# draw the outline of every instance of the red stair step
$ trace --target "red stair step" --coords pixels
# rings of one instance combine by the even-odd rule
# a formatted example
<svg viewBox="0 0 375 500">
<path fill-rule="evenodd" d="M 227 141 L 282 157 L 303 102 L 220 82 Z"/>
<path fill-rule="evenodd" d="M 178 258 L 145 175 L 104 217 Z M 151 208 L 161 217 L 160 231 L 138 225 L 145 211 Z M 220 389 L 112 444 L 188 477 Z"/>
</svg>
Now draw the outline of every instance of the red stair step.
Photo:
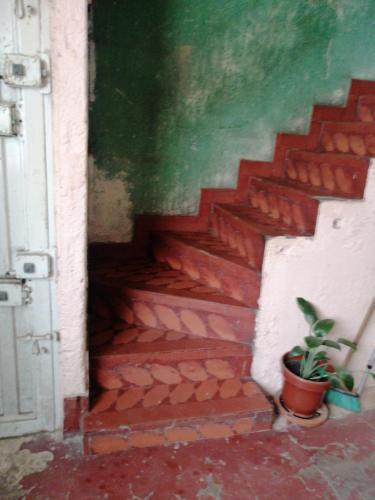
<svg viewBox="0 0 375 500">
<path fill-rule="evenodd" d="M 328 153 L 337 153 L 355 155 L 360 157 L 375 156 L 375 123 L 361 122 L 356 122 L 340 123 L 330 122 L 322 124 L 321 148 Z"/>
<path fill-rule="evenodd" d="M 366 96 L 362 96 L 359 98 L 357 114 L 360 121 L 365 122 L 375 122 L 375 95 L 368 95 Z"/>
<path fill-rule="evenodd" d="M 157 330 L 128 325 L 121 330 L 117 330 L 110 342 L 94 349 L 91 354 L 91 366 L 92 378 L 101 389 L 123 389 L 133 387 L 149 388 L 161 384 L 173 384 L 201 382 L 211 379 L 223 380 L 237 376 L 246 376 L 250 373 L 251 357 L 251 350 L 247 345 L 219 340 L 196 338 L 189 336 L 179 339 L 179 332 Z M 168 333 L 171 340 L 164 339 Z M 171 334 L 175 334 L 175 341 Z"/>
<path fill-rule="evenodd" d="M 107 453 L 141 447 L 150 447 L 160 445 L 168 445 L 211 438 L 223 438 L 271 429 L 273 412 L 271 405 L 254 382 L 247 382 L 246 395 L 233 397 L 210 399 L 204 401 L 183 403 L 174 405 L 164 404 L 148 408 L 138 407 L 122 411 L 113 410 L 95 413 L 91 412 L 84 417 L 85 448 L 86 454 Z M 112 392 L 107 400 L 112 400 L 112 408 L 116 407 L 117 399 Z"/>
<path fill-rule="evenodd" d="M 249 206 L 243 205 L 222 205 L 214 209 L 220 208 L 221 213 L 225 212 L 230 226 L 239 225 L 256 234 L 264 241 L 264 237 L 268 236 L 272 237 L 277 236 L 291 236 L 308 235 L 312 233 L 302 232 L 294 226 L 290 226 L 279 220 L 271 218 L 271 217 Z"/>
<path fill-rule="evenodd" d="M 217 289 L 224 294 L 252 307 L 256 307 L 260 289 L 260 279 L 258 271 L 251 268 L 247 261 L 235 248 L 225 245 L 218 239 L 207 233 L 176 233 L 160 232 L 154 236 L 154 252 L 157 259 L 162 262 L 167 262 L 173 267 L 177 266 L 193 279 L 207 286 Z"/>
<path fill-rule="evenodd" d="M 259 271 L 261 270 L 263 260 L 264 244 L 264 238 L 262 234 L 248 225 L 240 218 L 239 218 L 232 212 L 230 207 L 235 207 L 241 205 L 222 205 L 214 204 L 211 216 L 211 230 L 214 236 L 218 238 L 230 247 L 234 249 L 242 256 L 243 256 L 251 267 Z"/>
<path fill-rule="evenodd" d="M 375 94 L 375 81 L 364 80 L 360 79 L 352 79 L 349 92 L 350 95 L 354 95 L 358 96 L 370 94 Z"/>
<path fill-rule="evenodd" d="M 207 360 L 207 370 L 211 368 L 220 375 L 221 378 L 211 377 L 198 381 L 191 378 L 186 380 L 174 381 L 171 383 L 160 383 L 146 386 L 141 384 L 106 390 L 99 393 L 94 399 L 91 409 L 91 414 L 99 414 L 105 412 L 114 411 L 119 412 L 135 408 L 144 408 L 146 409 L 162 405 L 170 405 L 174 406 L 190 402 L 199 402 L 209 400 L 213 401 L 235 397 L 244 396 L 248 396 L 249 390 L 252 394 L 253 386 L 248 378 L 232 377 L 228 377 L 229 369 L 223 365 L 219 366 L 218 360 Z M 183 373 L 193 374 L 186 361 L 186 368 Z M 195 375 L 201 374 L 201 372 L 195 371 Z"/>
<path fill-rule="evenodd" d="M 249 181 L 249 202 L 252 208 L 260 212 L 276 221 L 296 230 L 300 234 L 311 234 L 314 232 L 318 208 L 318 202 L 308 196 L 304 193 L 279 183 L 263 179 L 251 178 Z"/>
<path fill-rule="evenodd" d="M 114 317 L 118 313 L 113 309 L 113 316 L 111 320 L 104 320 L 98 316 L 90 318 L 89 325 L 89 340 L 90 351 L 95 354 L 105 351 L 110 347 L 131 344 L 129 349 L 133 350 L 133 344 L 139 343 L 143 345 L 156 342 L 166 342 L 192 338 L 186 334 L 167 329 L 163 330 L 147 327 L 137 326 L 128 324 L 124 319 Z"/>
<path fill-rule="evenodd" d="M 163 264 L 159 264 L 143 262 L 130 270 L 122 273 L 115 266 L 113 271 L 106 270 L 100 275 L 96 275 L 96 289 L 99 295 L 110 301 L 115 314 L 130 323 L 147 326 L 151 328 L 170 329 L 195 336 L 242 342 L 247 342 L 251 339 L 254 327 L 254 310 L 233 299 L 195 281 L 178 271 L 172 270 Z"/>
<path fill-rule="evenodd" d="M 100 283 L 139 291 L 160 293 L 170 296 L 189 298 L 196 300 L 215 302 L 223 304 L 238 305 L 242 305 L 238 300 L 231 299 L 212 287 L 204 286 L 199 282 L 192 279 L 181 271 L 181 266 L 178 259 L 170 258 L 168 264 L 155 262 L 147 260 L 137 260 L 132 264 L 123 265 L 118 263 L 113 263 L 111 268 L 97 268 L 92 271 L 92 281 L 98 284 Z"/>
<path fill-rule="evenodd" d="M 286 163 L 286 180 L 289 185 L 307 193 L 311 195 L 320 196 L 334 196 L 344 198 L 362 198 L 364 193 L 368 168 L 369 164 L 369 160 L 347 155 L 328 153 L 317 153 L 294 150 L 288 152 L 288 157 Z"/>
<path fill-rule="evenodd" d="M 358 107 L 360 102 L 363 97 L 373 97 L 375 93 L 375 87 L 374 82 L 372 82 L 361 80 L 352 80 L 346 105 L 344 107 L 321 105 L 316 105 L 313 110 L 312 121 L 333 121 L 337 122 L 340 121 L 344 122 L 362 120 L 361 116 L 358 113 Z M 368 121 L 367 119 L 362 121 Z"/>
</svg>

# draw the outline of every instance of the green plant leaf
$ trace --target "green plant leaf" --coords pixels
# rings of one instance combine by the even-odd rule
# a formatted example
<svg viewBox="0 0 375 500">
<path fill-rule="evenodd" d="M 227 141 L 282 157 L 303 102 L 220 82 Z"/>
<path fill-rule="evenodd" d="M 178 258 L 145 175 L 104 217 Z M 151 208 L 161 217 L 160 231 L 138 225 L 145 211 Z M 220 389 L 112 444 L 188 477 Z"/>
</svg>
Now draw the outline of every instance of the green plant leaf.
<svg viewBox="0 0 375 500">
<path fill-rule="evenodd" d="M 345 387 L 351 392 L 354 386 L 354 379 L 352 375 L 346 370 L 342 368 L 336 368 L 336 373 L 339 378 Z"/>
<path fill-rule="evenodd" d="M 288 356 L 291 357 L 295 357 L 303 355 L 305 351 L 299 346 L 295 346 L 290 352 L 289 350 Z"/>
<path fill-rule="evenodd" d="M 374 380 L 375 380 L 375 373 L 369 373 Z"/>
<path fill-rule="evenodd" d="M 327 372 L 326 372 L 323 367 L 318 367 L 315 371 L 316 371 L 320 378 L 321 379 L 325 378 L 326 380 L 327 376 Z"/>
<path fill-rule="evenodd" d="M 331 375 L 327 374 L 333 388 L 340 388 L 341 385 L 339 380 L 335 375 Z"/>
<path fill-rule="evenodd" d="M 313 306 L 313 305 L 306 300 L 300 297 L 299 296 L 296 300 L 299 308 L 303 313 L 307 322 L 311 325 L 312 325 L 318 320 L 317 315 Z"/>
<path fill-rule="evenodd" d="M 312 336 L 306 336 L 304 339 L 308 348 L 315 348 L 320 346 L 321 344 L 322 346 L 323 341 L 316 337 Z"/>
<path fill-rule="evenodd" d="M 343 338 L 340 338 L 336 341 L 338 341 L 338 343 L 342 344 L 348 347 L 354 351 L 357 350 L 357 344 L 348 340 Z"/>
<path fill-rule="evenodd" d="M 312 329 L 314 334 L 319 337 L 322 337 L 329 333 L 332 329 L 335 323 L 334 320 L 330 319 L 321 319 L 323 320 L 319 320 L 314 323 Z"/>
<path fill-rule="evenodd" d="M 338 350 L 341 350 L 341 348 L 340 344 L 334 341 L 330 340 L 324 340 L 323 342 L 322 340 L 322 345 L 324 345 L 328 347 L 334 348 Z"/>
<path fill-rule="evenodd" d="M 318 361 L 322 360 L 326 360 L 328 359 L 326 351 L 320 351 L 315 354 L 315 360 L 319 360 Z"/>
</svg>

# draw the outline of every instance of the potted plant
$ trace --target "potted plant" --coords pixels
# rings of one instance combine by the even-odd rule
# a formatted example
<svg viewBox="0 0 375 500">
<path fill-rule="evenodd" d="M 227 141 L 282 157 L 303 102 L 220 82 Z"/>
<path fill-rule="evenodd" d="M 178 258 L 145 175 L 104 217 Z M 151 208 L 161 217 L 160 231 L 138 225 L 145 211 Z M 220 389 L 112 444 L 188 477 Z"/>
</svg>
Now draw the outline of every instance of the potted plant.
<svg viewBox="0 0 375 500">
<path fill-rule="evenodd" d="M 325 337 L 331 331 L 335 323 L 333 319 L 319 319 L 313 305 L 299 296 L 297 303 L 309 326 L 308 335 L 304 337 L 304 345 L 295 347 L 282 357 L 282 367 L 284 378 L 284 383 L 281 395 L 281 399 L 286 408 L 297 416 L 310 417 L 321 407 L 325 393 L 330 387 L 340 388 L 341 387 L 351 391 L 354 385 L 353 376 L 345 369 L 334 364 L 328 355 L 327 349 L 334 349 L 341 350 L 341 344 L 355 351 L 356 344 L 344 338 L 340 338 L 336 341 L 330 340 Z"/>
</svg>

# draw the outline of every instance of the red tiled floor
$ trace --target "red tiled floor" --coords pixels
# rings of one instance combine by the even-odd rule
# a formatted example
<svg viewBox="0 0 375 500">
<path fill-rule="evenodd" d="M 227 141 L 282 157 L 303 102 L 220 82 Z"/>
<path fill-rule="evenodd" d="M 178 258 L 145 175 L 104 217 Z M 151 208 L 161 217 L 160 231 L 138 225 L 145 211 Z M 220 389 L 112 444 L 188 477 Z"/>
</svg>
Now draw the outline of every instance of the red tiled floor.
<svg viewBox="0 0 375 500">
<path fill-rule="evenodd" d="M 330 499 L 341 500 L 369 500 L 375 498 L 375 411 L 369 411 L 359 415 L 354 415 L 341 420 L 332 420 L 317 429 L 303 430 L 291 427 L 285 432 L 272 431 L 258 435 L 195 443 L 174 448 L 137 449 L 114 455 L 82 456 L 77 448 L 68 443 L 52 443 L 40 438 L 24 446 L 35 451 L 50 449 L 54 454 L 54 459 L 44 471 L 24 478 L 22 486 L 31 493 L 24 495 L 28 499 L 58 499 L 163 500 L 256 500 Z"/>
</svg>

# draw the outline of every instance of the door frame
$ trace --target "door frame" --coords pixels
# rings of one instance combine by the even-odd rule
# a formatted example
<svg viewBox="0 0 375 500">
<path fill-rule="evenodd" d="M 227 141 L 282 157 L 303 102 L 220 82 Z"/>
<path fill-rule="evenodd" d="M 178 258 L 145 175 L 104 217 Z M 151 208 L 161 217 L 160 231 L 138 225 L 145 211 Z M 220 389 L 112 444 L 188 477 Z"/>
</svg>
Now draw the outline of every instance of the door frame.
<svg viewBox="0 0 375 500">
<path fill-rule="evenodd" d="M 64 431 L 79 431 L 80 416 L 87 406 L 88 388 L 88 362 L 86 342 L 87 261 L 87 220 L 88 176 L 87 172 L 88 158 L 88 4 L 89 0 L 40 0 L 49 5 L 52 81 L 52 123 L 54 207 L 57 260 L 57 275 L 56 290 L 57 320 L 60 342 L 57 413 L 58 417 L 57 428 L 62 428 L 64 420 Z"/>
</svg>

